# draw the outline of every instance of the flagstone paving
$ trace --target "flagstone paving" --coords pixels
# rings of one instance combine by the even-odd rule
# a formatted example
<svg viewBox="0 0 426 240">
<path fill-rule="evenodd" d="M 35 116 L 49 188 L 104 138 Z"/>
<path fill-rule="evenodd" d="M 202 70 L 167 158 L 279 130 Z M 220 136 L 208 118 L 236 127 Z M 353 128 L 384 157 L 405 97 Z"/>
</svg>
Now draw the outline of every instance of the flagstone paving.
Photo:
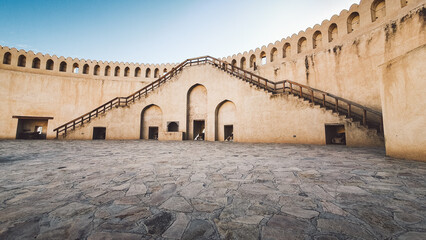
<svg viewBox="0 0 426 240">
<path fill-rule="evenodd" d="M 301 145 L 199 142 L 113 141 L 0 141 L 0 239 L 347 239 L 426 239 L 426 162 L 402 160 L 385 157 L 384 149 Z"/>
</svg>

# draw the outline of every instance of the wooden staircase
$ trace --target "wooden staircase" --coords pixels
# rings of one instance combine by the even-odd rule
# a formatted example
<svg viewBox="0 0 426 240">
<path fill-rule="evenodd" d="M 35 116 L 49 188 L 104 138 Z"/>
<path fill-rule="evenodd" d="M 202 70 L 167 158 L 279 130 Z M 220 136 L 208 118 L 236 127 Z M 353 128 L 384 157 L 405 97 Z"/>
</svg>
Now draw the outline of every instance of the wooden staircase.
<svg viewBox="0 0 426 240">
<path fill-rule="evenodd" d="M 61 133 L 65 137 L 69 131 L 75 130 L 75 128 L 81 126 L 102 114 L 114 108 L 123 107 L 133 103 L 147 95 L 155 89 L 158 88 L 180 73 L 184 68 L 194 66 L 208 64 L 242 80 L 271 94 L 291 94 L 311 103 L 344 116 L 350 121 L 357 122 L 370 129 L 376 129 L 378 134 L 383 136 L 383 122 L 382 113 L 345 99 L 317 89 L 288 80 L 278 82 L 274 82 L 228 63 L 209 56 L 205 56 L 186 60 L 158 79 L 141 89 L 126 97 L 117 97 L 87 113 L 64 124 L 54 129 L 57 139 Z"/>
</svg>

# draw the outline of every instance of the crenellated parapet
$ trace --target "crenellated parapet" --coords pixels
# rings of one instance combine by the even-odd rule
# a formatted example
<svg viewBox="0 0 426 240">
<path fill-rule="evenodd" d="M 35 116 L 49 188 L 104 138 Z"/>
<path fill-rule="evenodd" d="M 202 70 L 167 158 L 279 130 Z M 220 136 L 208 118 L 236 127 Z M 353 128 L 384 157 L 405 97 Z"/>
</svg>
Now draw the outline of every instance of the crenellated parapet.
<svg viewBox="0 0 426 240">
<path fill-rule="evenodd" d="M 418 6 L 426 4 L 426 0 L 363 0 L 358 4 L 354 4 L 347 10 L 342 10 L 339 15 L 334 15 L 328 20 L 324 20 L 321 24 L 305 30 L 276 42 L 268 44 L 254 50 L 247 51 L 222 58 L 222 60 L 244 69 L 252 71 L 263 65 L 278 64 L 282 62 L 309 55 L 328 49 L 332 49 L 346 41 L 353 41 L 356 37 L 382 25 L 395 18 L 400 14 L 404 14 Z"/>
<path fill-rule="evenodd" d="M 15 48 L 0 46 L 0 53 L 1 59 L 0 66 L 4 69 L 41 74 L 68 76 L 87 78 L 99 78 L 139 80 L 140 81 L 151 81 L 158 78 L 172 69 L 177 65 L 173 63 L 163 64 L 147 64 L 99 61 L 93 60 L 87 60 L 83 59 L 59 57 L 55 55 L 52 56 L 48 54 L 36 53 L 32 51 L 19 50 Z"/>
</svg>

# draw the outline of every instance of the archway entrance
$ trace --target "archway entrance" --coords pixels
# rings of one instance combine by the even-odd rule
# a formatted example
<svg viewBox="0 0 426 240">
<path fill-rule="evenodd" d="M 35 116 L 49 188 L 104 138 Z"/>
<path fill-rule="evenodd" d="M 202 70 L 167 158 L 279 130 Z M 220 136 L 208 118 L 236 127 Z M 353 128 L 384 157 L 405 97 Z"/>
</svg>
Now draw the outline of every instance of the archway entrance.
<svg viewBox="0 0 426 240">
<path fill-rule="evenodd" d="M 152 104 L 153 105 L 149 105 L 142 110 L 141 114 L 141 118 L 140 139 L 147 139 L 158 140 L 159 133 L 162 131 L 162 111 L 160 107 Z"/>
<path fill-rule="evenodd" d="M 207 123 L 206 124 L 207 114 L 207 89 L 203 85 L 197 84 L 189 88 L 187 95 L 187 135 L 186 139 L 191 140 L 205 140 L 207 135 L 206 129 Z"/>
</svg>

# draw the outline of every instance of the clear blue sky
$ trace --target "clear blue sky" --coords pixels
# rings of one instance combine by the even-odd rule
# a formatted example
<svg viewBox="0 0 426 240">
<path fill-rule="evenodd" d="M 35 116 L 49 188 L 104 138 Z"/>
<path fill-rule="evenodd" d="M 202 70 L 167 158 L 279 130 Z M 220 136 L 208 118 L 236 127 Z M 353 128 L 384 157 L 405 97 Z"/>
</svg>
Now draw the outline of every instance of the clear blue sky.
<svg viewBox="0 0 426 240">
<path fill-rule="evenodd" d="M 301 0 L 297 1 L 275 0 L 154 0 L 149 1 L 137 0 L 0 0 L 0 20 L 3 24 L 0 30 L 0 45 L 68 57 L 98 60 L 149 63 L 180 62 L 187 58 L 208 55 L 216 57 L 224 57 L 266 45 L 318 24 L 344 9 L 348 9 L 353 3 L 359 3 L 359 0 Z"/>
</svg>

